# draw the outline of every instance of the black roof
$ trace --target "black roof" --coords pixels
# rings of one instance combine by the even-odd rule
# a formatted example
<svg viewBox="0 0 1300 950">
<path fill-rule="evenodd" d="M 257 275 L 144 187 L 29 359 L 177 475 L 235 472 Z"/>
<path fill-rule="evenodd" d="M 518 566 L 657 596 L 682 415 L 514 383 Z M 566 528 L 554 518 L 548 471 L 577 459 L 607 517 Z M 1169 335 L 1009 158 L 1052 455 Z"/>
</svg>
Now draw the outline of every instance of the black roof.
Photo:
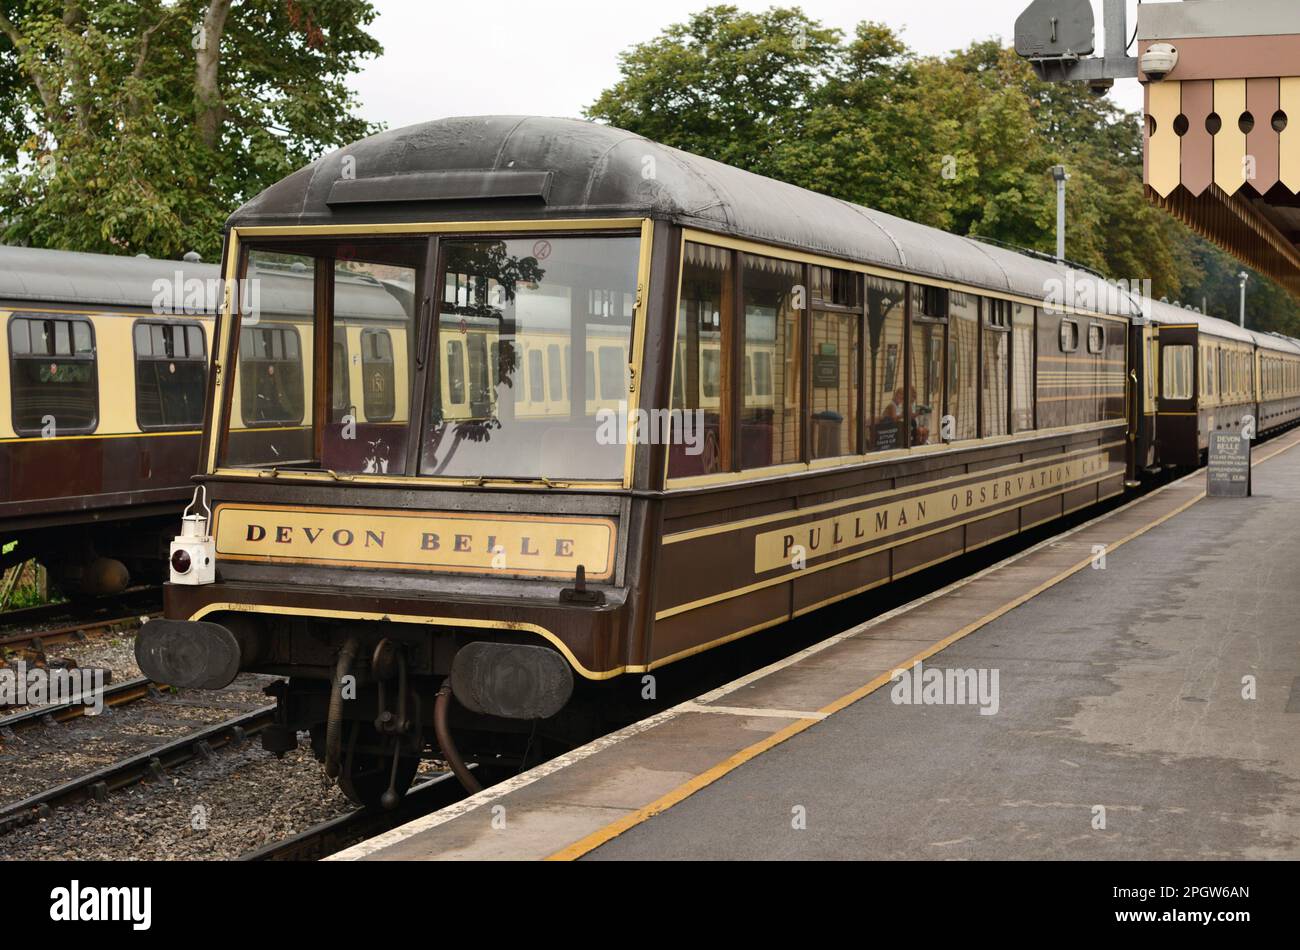
<svg viewBox="0 0 1300 950">
<path fill-rule="evenodd" d="M 512 116 L 484 116 L 441 119 L 385 132 L 340 149 L 282 180 L 240 208 L 227 226 L 302 225 L 586 217 L 651 217 L 724 234 L 1041 300 L 1053 284 L 1074 292 L 1080 306 L 1135 317 L 1144 309 L 1155 322 L 1173 322 L 1188 317 L 1181 309 L 1150 300 L 1140 309 L 1137 296 L 1106 292 L 1100 277 L 1059 263 L 935 229 L 662 145 L 621 129 L 573 119 Z M 1204 317 L 1202 327 L 1235 337 L 1241 331 L 1224 321 Z"/>
</svg>

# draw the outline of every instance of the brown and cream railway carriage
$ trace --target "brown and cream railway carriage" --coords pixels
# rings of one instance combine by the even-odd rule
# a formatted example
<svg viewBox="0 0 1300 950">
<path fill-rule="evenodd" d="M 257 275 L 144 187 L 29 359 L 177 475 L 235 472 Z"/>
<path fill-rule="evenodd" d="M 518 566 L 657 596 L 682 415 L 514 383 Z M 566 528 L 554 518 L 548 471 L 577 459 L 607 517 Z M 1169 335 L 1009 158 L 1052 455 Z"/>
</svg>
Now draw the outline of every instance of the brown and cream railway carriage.
<svg viewBox="0 0 1300 950">
<path fill-rule="evenodd" d="M 161 579 L 160 560 L 174 531 L 176 507 L 191 495 L 190 481 L 198 464 L 218 268 L 214 265 L 0 246 L 0 537 L 2 566 L 34 557 L 47 565 L 68 593 L 109 594 L 126 586 L 132 573 Z"/>
<path fill-rule="evenodd" d="M 1295 418 L 1297 349 L 1128 295 L 1079 272 L 775 182 L 611 128 L 569 120 L 488 117 L 440 121 L 383 134 L 331 154 L 266 191 L 230 218 L 224 259 L 228 279 L 275 267 L 295 274 L 291 327 L 222 316 L 201 476 L 211 508 L 212 583 L 196 583 L 188 553 L 174 567 L 165 620 L 147 625 L 137 648 L 143 669 L 168 683 L 221 686 L 243 668 L 288 675 L 271 747 L 288 748 L 301 727 L 351 796 L 370 803 L 408 783 L 429 726 L 454 760 L 447 713 L 468 741 L 527 719 L 559 721 L 574 684 L 651 671 L 1115 496 L 1143 470 L 1195 462 L 1206 411 L 1197 374 L 1214 349 L 1217 426 L 1253 405 L 1265 429 Z M 340 379 L 375 380 L 383 372 L 381 420 L 353 430 L 341 422 Z M 351 301 L 356 281 L 383 282 L 397 303 L 376 328 L 355 329 Z M 302 411 L 248 415 L 249 393 L 280 401 L 285 379 L 297 384 Z M 1231 390 L 1219 386 L 1221 358 L 1235 375 Z"/>
</svg>

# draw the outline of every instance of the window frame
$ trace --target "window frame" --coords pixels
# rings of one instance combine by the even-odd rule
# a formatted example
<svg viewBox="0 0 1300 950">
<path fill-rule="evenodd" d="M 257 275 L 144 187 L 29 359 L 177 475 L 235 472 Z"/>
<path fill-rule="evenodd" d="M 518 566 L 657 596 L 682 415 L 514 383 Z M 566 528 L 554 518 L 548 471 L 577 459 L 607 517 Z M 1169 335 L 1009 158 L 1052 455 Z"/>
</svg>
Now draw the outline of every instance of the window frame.
<svg viewBox="0 0 1300 950">
<path fill-rule="evenodd" d="M 1058 330 L 1058 344 L 1061 352 L 1065 354 L 1078 353 L 1081 337 L 1079 321 L 1062 316 Z M 1068 326 L 1073 329 L 1073 346 L 1066 347 L 1065 331 Z"/>
<path fill-rule="evenodd" d="M 202 321 L 196 319 L 158 316 L 137 318 L 132 324 L 131 331 L 133 362 L 133 369 L 137 370 L 141 360 L 136 333 L 138 327 L 150 325 L 195 327 L 199 328 L 203 351 L 201 358 L 197 359 L 188 356 L 181 359 L 185 362 L 200 362 L 204 364 L 204 398 L 205 406 L 197 425 L 145 425 L 140 418 L 139 377 L 135 374 L 134 385 L 136 426 L 143 432 L 175 432 L 198 431 L 202 429 L 206 416 L 206 406 L 207 390 L 210 379 L 210 360 L 209 345 Z M 168 362 L 151 356 L 146 358 L 155 362 Z"/>
<path fill-rule="evenodd" d="M 16 436 L 21 438 L 42 437 L 42 427 L 21 427 L 18 422 L 18 402 L 15 395 L 16 366 L 19 360 L 34 358 L 29 354 L 16 354 L 13 345 L 12 329 L 16 321 L 32 322 L 51 320 L 59 320 L 71 323 L 80 322 L 89 327 L 91 338 L 91 355 L 89 360 L 72 358 L 78 362 L 90 362 L 93 368 L 92 390 L 94 399 L 94 409 L 91 422 L 88 426 L 66 429 L 56 426 L 55 437 L 93 434 L 97 431 L 101 416 L 98 367 L 99 360 L 98 343 L 94 317 L 109 315 L 84 312 L 55 311 L 45 313 L 17 310 L 11 313 L 5 327 L 6 342 L 9 352 L 9 378 L 11 423 Z"/>
<path fill-rule="evenodd" d="M 1088 325 L 1087 340 L 1087 350 L 1088 354 L 1093 356 L 1104 355 L 1106 346 L 1106 334 L 1105 325 L 1098 321 L 1089 321 Z M 1093 348 L 1093 336 L 1094 330 L 1100 332 L 1100 341 L 1096 349 Z"/>
</svg>

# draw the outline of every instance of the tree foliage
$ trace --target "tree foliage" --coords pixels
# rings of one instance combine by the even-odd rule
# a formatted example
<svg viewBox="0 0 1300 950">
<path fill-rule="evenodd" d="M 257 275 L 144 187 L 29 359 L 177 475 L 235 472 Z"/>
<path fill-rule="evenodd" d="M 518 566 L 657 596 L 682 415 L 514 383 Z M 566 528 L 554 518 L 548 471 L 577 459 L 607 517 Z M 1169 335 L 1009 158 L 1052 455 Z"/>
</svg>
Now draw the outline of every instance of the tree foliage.
<svg viewBox="0 0 1300 950">
<path fill-rule="evenodd" d="M 1090 93 L 1083 84 L 1043 83 L 1013 51 L 990 39 L 942 57 L 920 57 L 884 24 L 862 22 L 849 38 L 791 7 L 751 13 L 724 5 L 710 7 L 621 54 L 620 79 L 585 110 L 588 117 L 642 134 L 653 140 L 929 225 L 1046 252 L 1055 250 L 1055 186 L 1048 169 L 1063 163 L 1072 176 L 1067 189 L 1067 257 L 1115 279 L 1150 280 L 1154 295 L 1197 305 L 1205 298 L 1213 314 L 1233 316 L 1236 263 L 1145 200 L 1142 183 L 1141 119 Z M 1300 333 L 1300 310 L 1275 284 L 1256 276 L 1247 325 Z"/>
<path fill-rule="evenodd" d="M 379 54 L 380 45 L 364 30 L 376 13 L 366 0 L 14 0 L 0 14 L 0 163 L 0 225 L 4 242 L 56 248 L 175 257 L 193 248 L 210 259 L 219 251 L 221 224 L 235 206 L 327 150 L 373 131 L 359 118 L 345 81 L 364 57 Z"/>
</svg>

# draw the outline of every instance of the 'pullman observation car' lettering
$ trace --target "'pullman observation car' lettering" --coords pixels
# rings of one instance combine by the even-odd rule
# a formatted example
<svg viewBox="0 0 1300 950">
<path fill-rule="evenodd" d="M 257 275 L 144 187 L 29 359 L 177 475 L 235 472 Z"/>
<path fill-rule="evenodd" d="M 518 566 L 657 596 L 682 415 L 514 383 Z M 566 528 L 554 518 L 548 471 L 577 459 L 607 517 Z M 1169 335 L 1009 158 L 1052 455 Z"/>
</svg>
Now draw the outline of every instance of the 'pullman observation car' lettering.
<svg viewBox="0 0 1300 950">
<path fill-rule="evenodd" d="M 140 666 L 162 681 L 221 686 L 243 668 L 288 675 L 270 748 L 287 749 L 306 728 L 328 770 L 358 802 L 391 801 L 454 702 L 466 755 L 523 754 L 530 733 L 568 743 L 604 692 L 572 685 L 650 671 L 1119 495 L 1147 469 L 1195 463 L 1206 429 L 1256 414 L 1262 431 L 1300 420 L 1300 346 L 1161 304 L 1053 262 L 934 230 L 672 150 L 613 128 L 567 120 L 494 117 L 437 121 L 360 141 L 274 186 L 229 219 L 224 267 L 259 292 L 259 312 L 227 314 L 213 353 L 229 371 L 211 380 L 200 479 L 210 501 L 216 581 L 168 585 L 166 619 L 146 625 Z M 198 670 L 180 668 L 198 639 L 211 659 Z M 357 702 L 336 702 L 348 676 L 360 684 Z M 440 752 L 455 764 L 460 754 L 444 727 Z M 658 170 L 650 187 L 641 174 L 648 156 Z"/>
</svg>

